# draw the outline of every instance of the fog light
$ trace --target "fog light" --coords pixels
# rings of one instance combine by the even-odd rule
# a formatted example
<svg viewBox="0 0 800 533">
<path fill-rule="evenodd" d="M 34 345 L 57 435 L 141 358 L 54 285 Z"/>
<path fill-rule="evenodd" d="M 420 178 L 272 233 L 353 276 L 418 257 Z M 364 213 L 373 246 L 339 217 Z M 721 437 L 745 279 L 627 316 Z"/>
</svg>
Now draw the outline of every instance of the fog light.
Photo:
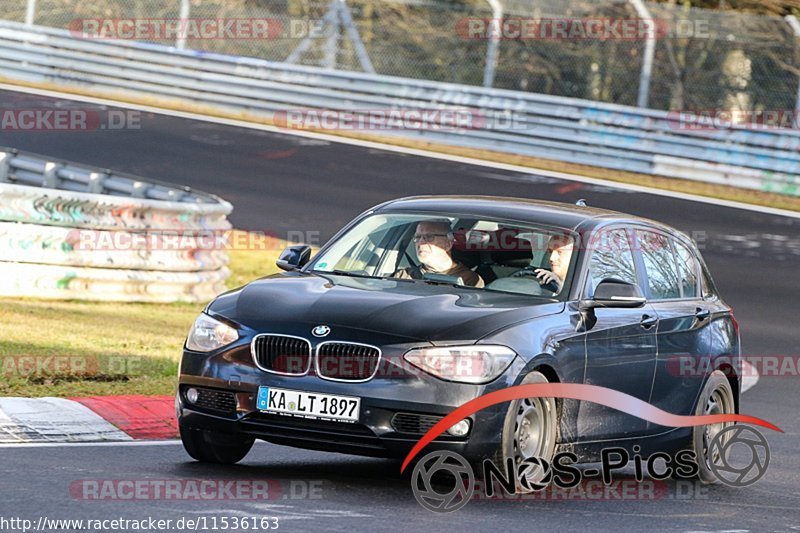
<svg viewBox="0 0 800 533">
<path fill-rule="evenodd" d="M 189 388 L 186 392 L 186 398 L 189 403 L 194 404 L 198 401 L 199 393 L 197 389 L 193 388 Z"/>
<path fill-rule="evenodd" d="M 470 427 L 470 423 L 468 419 L 465 419 L 455 424 L 447 430 L 448 434 L 458 437 L 462 437 L 468 434 Z"/>
</svg>

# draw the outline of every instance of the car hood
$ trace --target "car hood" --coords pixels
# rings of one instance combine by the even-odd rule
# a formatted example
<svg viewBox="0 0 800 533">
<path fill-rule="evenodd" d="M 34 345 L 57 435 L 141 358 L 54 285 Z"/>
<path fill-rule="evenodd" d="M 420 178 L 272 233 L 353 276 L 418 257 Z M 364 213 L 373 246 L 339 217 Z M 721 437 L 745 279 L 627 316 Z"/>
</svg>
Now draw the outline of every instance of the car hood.
<svg viewBox="0 0 800 533">
<path fill-rule="evenodd" d="M 242 288 L 222 295 L 209 305 L 209 311 L 226 317 L 256 331 L 282 332 L 305 331 L 322 324 L 335 328 L 375 332 L 385 336 L 387 342 L 423 341 L 475 341 L 509 325 L 563 310 L 564 304 L 551 299 L 417 282 L 347 277 L 336 275 L 322 275 L 289 273 L 257 280 Z"/>
</svg>

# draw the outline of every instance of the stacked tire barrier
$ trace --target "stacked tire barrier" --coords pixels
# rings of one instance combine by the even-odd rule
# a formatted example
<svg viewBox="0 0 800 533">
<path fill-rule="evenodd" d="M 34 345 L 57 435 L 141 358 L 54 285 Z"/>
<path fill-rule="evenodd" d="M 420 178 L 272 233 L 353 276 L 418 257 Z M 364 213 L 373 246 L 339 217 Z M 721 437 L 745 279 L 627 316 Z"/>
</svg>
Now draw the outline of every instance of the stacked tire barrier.
<svg viewBox="0 0 800 533">
<path fill-rule="evenodd" d="M 670 112 L 540 94 L 302 66 L 174 48 L 153 43 L 77 38 L 67 30 L 0 21 L 0 78 L 77 89 L 95 95 L 126 99 L 144 99 L 167 107 L 190 104 L 244 118 L 254 117 L 282 125 L 293 112 L 302 118 L 304 110 L 329 110 L 342 117 L 368 121 L 374 111 L 401 110 L 408 112 L 459 111 L 472 119 L 472 127 L 393 128 L 370 128 L 369 133 L 628 171 L 739 187 L 800 197 L 800 130 L 789 128 L 750 129 L 732 124 L 712 124 L 690 113 Z"/>
<path fill-rule="evenodd" d="M 36 155 L 0 147 L 0 296 L 30 297 L 108 301 L 171 302 L 200 302 L 209 300 L 225 289 L 224 281 L 229 275 L 226 244 L 230 225 L 227 218 L 233 207 L 218 197 L 193 190 L 70 163 L 52 161 Z"/>
</svg>

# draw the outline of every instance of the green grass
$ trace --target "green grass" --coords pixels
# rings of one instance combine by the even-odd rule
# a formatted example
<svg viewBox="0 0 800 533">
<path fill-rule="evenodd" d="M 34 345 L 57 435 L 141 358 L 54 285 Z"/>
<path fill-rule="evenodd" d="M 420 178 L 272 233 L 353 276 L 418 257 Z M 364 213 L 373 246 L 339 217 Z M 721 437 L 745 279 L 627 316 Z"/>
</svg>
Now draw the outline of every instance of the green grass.
<svg viewBox="0 0 800 533">
<path fill-rule="evenodd" d="M 174 394 L 177 369 L 183 343 L 191 325 L 205 304 L 185 304 L 109 303 L 1 298 L 0 303 L 0 320 L 3 330 L 0 340 L 0 396 L 59 397 L 122 394 Z M 275 261 L 280 250 L 234 250 L 230 252 L 232 274 L 226 283 L 229 288 L 235 288 L 257 278 L 276 272 Z"/>
</svg>

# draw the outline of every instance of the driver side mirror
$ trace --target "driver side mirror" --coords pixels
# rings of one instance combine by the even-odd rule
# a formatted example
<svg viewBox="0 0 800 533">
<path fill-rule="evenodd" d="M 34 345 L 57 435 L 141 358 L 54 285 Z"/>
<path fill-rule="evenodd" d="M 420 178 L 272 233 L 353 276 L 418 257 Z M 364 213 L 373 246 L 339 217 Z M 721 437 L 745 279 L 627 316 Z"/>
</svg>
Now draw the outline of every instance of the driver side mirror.
<svg viewBox="0 0 800 533">
<path fill-rule="evenodd" d="M 605 278 L 597 286 L 591 299 L 581 301 L 581 309 L 585 310 L 597 308 L 636 308 L 644 306 L 646 300 L 639 286 L 635 284 L 612 278 Z"/>
<path fill-rule="evenodd" d="M 309 262 L 311 255 L 311 246 L 302 244 L 288 246 L 288 247 L 283 250 L 276 262 L 276 265 L 281 269 L 287 271 L 294 271 L 300 269 Z"/>
</svg>

